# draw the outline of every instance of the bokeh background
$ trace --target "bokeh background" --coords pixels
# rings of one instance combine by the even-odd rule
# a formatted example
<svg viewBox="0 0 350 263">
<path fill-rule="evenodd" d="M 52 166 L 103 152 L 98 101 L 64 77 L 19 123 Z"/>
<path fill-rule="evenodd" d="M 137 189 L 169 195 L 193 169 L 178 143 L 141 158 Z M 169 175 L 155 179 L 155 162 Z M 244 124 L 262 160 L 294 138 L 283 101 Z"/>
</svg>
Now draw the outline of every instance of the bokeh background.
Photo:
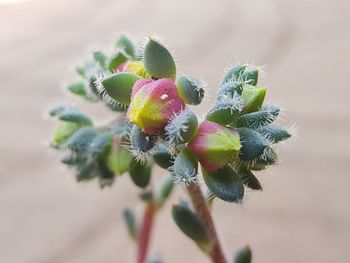
<svg viewBox="0 0 350 263">
<path fill-rule="evenodd" d="M 96 183 L 77 184 L 72 173 L 59 163 L 59 155 L 47 147 L 54 123 L 45 118 L 45 110 L 58 103 L 67 102 L 80 106 L 101 121 L 111 116 L 99 105 L 89 106 L 64 92 L 63 83 L 74 80 L 73 67 L 94 48 L 110 48 L 121 32 L 126 32 L 136 40 L 149 33 L 157 32 L 168 40 L 178 59 L 179 71 L 201 76 L 208 81 L 213 95 L 225 67 L 238 61 L 264 65 L 268 76 L 261 82 L 268 87 L 268 101 L 281 103 L 286 110 L 285 125 L 295 121 L 299 128 L 299 137 L 292 145 L 280 149 L 282 164 L 258 175 L 264 186 L 263 193 L 248 191 L 243 205 L 232 205 L 217 201 L 214 207 L 215 221 L 227 254 L 231 256 L 236 249 L 249 243 L 254 252 L 254 262 L 282 262 L 286 263 L 311 262 L 350 262 L 349 246 L 350 242 L 350 179 L 348 170 L 350 158 L 349 66 L 350 50 L 350 2 L 346 0 L 221 0 L 215 1 L 113 0 L 30 0 L 24 1 L 0 0 L 0 218 L 0 262 L 13 263 L 133 262 L 135 249 L 128 237 L 121 220 L 121 211 L 125 205 L 135 208 L 140 215 L 142 208 L 135 196 L 137 191 L 126 176 L 120 178 L 112 188 L 101 191 Z M 178 191 L 158 218 L 151 250 L 160 252 L 166 262 L 209 262 L 197 250 L 196 246 L 181 233 L 172 221 L 169 210 L 171 204 L 186 194 Z M 198 110 L 203 113 L 210 107 L 207 103 Z"/>
</svg>

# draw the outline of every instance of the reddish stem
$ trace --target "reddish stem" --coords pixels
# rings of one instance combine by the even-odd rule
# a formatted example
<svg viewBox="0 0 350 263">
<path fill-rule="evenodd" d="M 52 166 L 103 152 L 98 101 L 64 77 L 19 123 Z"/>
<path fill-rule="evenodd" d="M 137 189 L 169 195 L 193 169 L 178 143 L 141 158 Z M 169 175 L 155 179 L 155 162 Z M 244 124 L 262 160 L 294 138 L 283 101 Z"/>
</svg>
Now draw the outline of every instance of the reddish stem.
<svg viewBox="0 0 350 263">
<path fill-rule="evenodd" d="M 211 214 L 206 201 L 200 188 L 198 184 L 193 183 L 186 187 L 189 194 L 194 207 L 198 215 L 201 219 L 208 232 L 210 240 L 212 245 L 210 253 L 211 258 L 213 263 L 225 263 L 227 262 L 219 241 Z"/>
<path fill-rule="evenodd" d="M 142 225 L 138 236 L 138 246 L 137 259 L 137 263 L 145 263 L 147 258 L 147 255 L 151 233 L 153 225 L 154 217 L 156 211 L 156 207 L 153 201 L 151 201 L 146 204 Z"/>
</svg>

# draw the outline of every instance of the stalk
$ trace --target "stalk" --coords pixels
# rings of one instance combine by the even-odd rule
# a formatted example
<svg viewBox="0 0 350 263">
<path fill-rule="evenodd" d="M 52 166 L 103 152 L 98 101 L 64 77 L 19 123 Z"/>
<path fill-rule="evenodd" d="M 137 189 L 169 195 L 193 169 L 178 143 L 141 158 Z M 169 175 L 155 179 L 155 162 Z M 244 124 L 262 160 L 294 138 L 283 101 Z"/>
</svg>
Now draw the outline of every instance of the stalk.
<svg viewBox="0 0 350 263">
<path fill-rule="evenodd" d="M 194 207 L 198 215 L 201 219 L 208 232 L 211 243 L 210 257 L 211 257 L 213 263 L 227 263 L 226 259 L 219 241 L 218 237 L 212 217 L 206 201 L 200 188 L 196 182 L 191 184 L 186 187 Z"/>
<path fill-rule="evenodd" d="M 145 208 L 144 215 L 142 225 L 139 233 L 138 240 L 137 259 L 137 263 L 145 263 L 147 259 L 149 245 L 151 237 L 151 234 L 153 226 L 156 210 L 156 206 L 154 202 L 152 201 L 148 201 Z"/>
</svg>

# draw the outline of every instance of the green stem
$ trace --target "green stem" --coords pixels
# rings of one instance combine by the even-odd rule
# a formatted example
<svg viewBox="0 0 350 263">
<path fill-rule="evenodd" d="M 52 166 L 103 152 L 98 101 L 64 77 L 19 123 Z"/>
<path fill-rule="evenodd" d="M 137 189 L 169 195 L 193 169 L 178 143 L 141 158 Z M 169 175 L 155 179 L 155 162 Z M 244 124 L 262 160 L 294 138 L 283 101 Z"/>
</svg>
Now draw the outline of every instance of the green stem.
<svg viewBox="0 0 350 263">
<path fill-rule="evenodd" d="M 197 183 L 193 183 L 186 187 L 194 207 L 198 215 L 201 219 L 208 232 L 211 243 L 210 257 L 211 257 L 213 263 L 227 263 L 226 259 L 219 241 L 213 220 L 209 209 L 207 203 L 199 186 Z"/>
<path fill-rule="evenodd" d="M 146 203 L 142 225 L 138 236 L 138 244 L 137 259 L 137 263 L 145 263 L 147 259 L 148 250 L 149 246 L 154 219 L 156 211 L 156 206 L 154 202 L 150 201 Z"/>
</svg>

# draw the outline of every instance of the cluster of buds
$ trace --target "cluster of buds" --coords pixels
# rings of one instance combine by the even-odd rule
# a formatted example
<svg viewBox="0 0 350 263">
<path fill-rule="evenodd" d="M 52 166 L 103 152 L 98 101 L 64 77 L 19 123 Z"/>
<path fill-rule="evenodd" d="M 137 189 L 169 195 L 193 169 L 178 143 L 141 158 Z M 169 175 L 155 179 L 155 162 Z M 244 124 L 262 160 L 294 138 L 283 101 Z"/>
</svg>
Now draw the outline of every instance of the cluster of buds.
<svg viewBox="0 0 350 263">
<path fill-rule="evenodd" d="M 101 186 L 111 185 L 117 175 L 129 172 L 131 179 L 138 187 L 145 188 L 150 183 L 151 169 L 154 164 L 170 171 L 172 181 L 186 186 L 199 183 L 201 177 L 209 190 L 211 196 L 230 202 L 241 202 L 244 195 L 244 186 L 256 190 L 261 190 L 262 186 L 253 172 L 261 170 L 277 163 L 276 144 L 291 137 L 290 132 L 279 126 L 272 124 L 279 116 L 280 109 L 272 105 L 264 105 L 266 88 L 258 86 L 258 79 L 261 74 L 260 68 L 244 64 L 229 68 L 225 73 L 219 86 L 214 105 L 200 121 L 191 107 L 201 104 L 207 89 L 207 84 L 200 79 L 189 75 L 177 75 L 176 64 L 168 48 L 155 38 L 149 36 L 138 50 L 127 37 L 122 36 L 110 54 L 99 51 L 93 52 L 93 58 L 76 69 L 80 76 L 78 81 L 68 86 L 69 91 L 91 102 L 103 102 L 113 111 L 121 112 L 122 116 L 116 122 L 97 128 L 88 116 L 74 107 L 57 107 L 50 112 L 60 120 L 51 143 L 55 148 L 69 150 L 62 162 L 76 169 L 76 177 L 78 181 L 98 178 Z M 182 221 L 181 213 L 189 213 L 185 208 L 178 207 L 173 212 L 176 223 Z M 204 249 L 207 243 L 203 241 L 199 246 Z M 198 174 L 201 166 L 202 176 Z M 167 195 L 171 189 L 167 186 Z"/>
</svg>

